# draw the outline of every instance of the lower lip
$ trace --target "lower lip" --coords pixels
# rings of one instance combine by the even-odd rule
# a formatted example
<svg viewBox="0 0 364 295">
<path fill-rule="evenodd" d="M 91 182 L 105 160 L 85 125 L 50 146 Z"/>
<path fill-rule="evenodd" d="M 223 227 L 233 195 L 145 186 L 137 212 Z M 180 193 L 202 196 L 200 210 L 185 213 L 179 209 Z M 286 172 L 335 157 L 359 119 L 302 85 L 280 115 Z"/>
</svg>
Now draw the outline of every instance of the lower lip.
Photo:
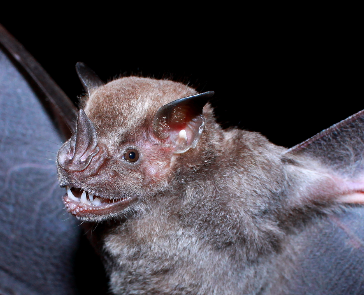
<svg viewBox="0 0 364 295">
<path fill-rule="evenodd" d="M 114 203 L 103 203 L 97 206 L 87 204 L 70 199 L 67 194 L 63 196 L 63 201 L 65 205 L 67 211 L 73 215 L 79 218 L 83 218 L 90 219 L 113 214 L 114 215 L 120 212 L 129 206 L 136 198 L 128 198 L 120 200 Z"/>
</svg>

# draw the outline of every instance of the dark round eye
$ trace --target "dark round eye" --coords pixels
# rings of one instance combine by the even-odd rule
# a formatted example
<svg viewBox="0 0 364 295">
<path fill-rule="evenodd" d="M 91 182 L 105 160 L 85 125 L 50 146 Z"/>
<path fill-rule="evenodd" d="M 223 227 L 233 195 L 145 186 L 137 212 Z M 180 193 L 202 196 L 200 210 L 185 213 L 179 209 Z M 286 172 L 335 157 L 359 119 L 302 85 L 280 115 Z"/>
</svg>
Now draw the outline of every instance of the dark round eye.
<svg viewBox="0 0 364 295">
<path fill-rule="evenodd" d="M 139 158 L 139 152 L 135 149 L 128 149 L 124 154 L 124 159 L 129 162 L 136 162 Z"/>
</svg>

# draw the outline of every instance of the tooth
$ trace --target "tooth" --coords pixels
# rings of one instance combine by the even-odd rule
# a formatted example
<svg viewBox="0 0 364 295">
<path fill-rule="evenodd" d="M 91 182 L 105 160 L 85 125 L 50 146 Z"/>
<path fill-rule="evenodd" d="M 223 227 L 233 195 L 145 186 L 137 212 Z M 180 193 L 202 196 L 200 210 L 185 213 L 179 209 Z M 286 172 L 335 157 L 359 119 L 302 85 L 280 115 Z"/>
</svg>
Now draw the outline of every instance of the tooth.
<svg viewBox="0 0 364 295">
<path fill-rule="evenodd" d="M 101 205 L 101 200 L 100 199 L 96 197 L 93 201 L 93 203 L 91 203 L 95 206 L 97 206 Z"/>
<path fill-rule="evenodd" d="M 93 199 L 94 195 L 92 194 L 87 195 L 89 196 L 89 199 L 92 203 L 93 201 L 94 197 Z"/>
<path fill-rule="evenodd" d="M 70 187 L 67 186 L 66 189 L 67 187 L 67 194 L 70 199 L 78 202 L 80 201 L 79 198 L 75 197 L 72 192 L 70 188 Z"/>
<path fill-rule="evenodd" d="M 81 197 L 81 202 L 85 204 L 90 204 L 86 197 L 86 191 L 83 191 Z"/>
</svg>

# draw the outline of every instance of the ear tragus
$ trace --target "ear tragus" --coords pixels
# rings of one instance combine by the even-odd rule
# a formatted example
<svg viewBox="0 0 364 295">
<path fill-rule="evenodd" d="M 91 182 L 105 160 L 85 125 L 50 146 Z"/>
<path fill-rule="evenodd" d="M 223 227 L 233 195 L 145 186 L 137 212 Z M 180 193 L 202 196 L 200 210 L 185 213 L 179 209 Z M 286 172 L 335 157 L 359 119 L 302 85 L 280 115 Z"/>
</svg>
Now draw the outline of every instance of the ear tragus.
<svg viewBox="0 0 364 295">
<path fill-rule="evenodd" d="M 168 139 L 174 146 L 174 153 L 184 153 L 192 147 L 193 149 L 197 144 L 198 140 L 203 130 L 204 124 L 204 118 L 202 114 L 202 110 L 205 105 L 213 95 L 214 91 L 211 91 L 179 99 L 163 106 L 157 111 L 153 121 L 153 130 L 156 136 L 161 139 Z"/>
</svg>

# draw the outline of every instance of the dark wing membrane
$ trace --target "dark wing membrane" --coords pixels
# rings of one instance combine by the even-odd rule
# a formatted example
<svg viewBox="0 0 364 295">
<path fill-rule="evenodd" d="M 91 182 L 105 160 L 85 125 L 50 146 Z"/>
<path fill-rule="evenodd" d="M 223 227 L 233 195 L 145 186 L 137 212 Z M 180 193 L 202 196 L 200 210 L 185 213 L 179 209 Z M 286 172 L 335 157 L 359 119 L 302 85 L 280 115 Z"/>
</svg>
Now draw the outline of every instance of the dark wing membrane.
<svg viewBox="0 0 364 295">
<path fill-rule="evenodd" d="M 364 281 L 363 277 L 364 269 L 363 263 L 364 257 L 364 207 L 348 207 L 344 212 L 328 216 L 329 218 L 320 220 L 312 225 L 308 225 L 302 233 L 296 237 L 296 245 L 302 249 L 295 264 L 296 268 L 289 281 L 289 294 L 330 294 L 334 295 L 347 294 L 364 294 Z M 364 152 L 364 111 L 361 111 L 326 129 L 309 139 L 289 149 L 287 153 L 306 156 L 319 160 L 323 165 L 331 170 L 335 175 L 339 175 L 349 183 L 362 183 L 364 166 L 363 158 Z"/>
<path fill-rule="evenodd" d="M 57 84 L 53 80 L 41 66 L 25 49 L 0 23 L 0 43 L 6 52 L 12 56 L 13 60 L 17 62 L 21 66 L 40 89 L 46 97 L 46 100 L 49 101 L 54 109 L 54 114 L 61 117 L 61 121 L 65 123 L 72 132 L 74 131 L 77 114 L 77 110 L 73 103 Z"/>
<path fill-rule="evenodd" d="M 0 294 L 50 294 L 58 295 L 89 294 L 93 292 L 100 295 L 105 293 L 105 282 L 102 265 L 90 247 L 77 221 L 66 213 L 61 198 L 65 192 L 58 184 L 56 166 L 56 154 L 65 136 L 54 126 L 54 116 L 60 111 L 60 124 L 64 119 L 71 129 L 76 116 L 75 108 L 67 97 L 50 78 L 36 61 L 0 26 L 0 225 Z M 44 91 L 46 100 L 51 101 L 51 108 L 47 106 L 44 96 L 40 97 L 34 82 Z M 90 284 L 89 280 L 92 276 L 94 283 Z M 19 72 L 24 67 L 27 73 Z"/>
<path fill-rule="evenodd" d="M 364 277 L 363 279 L 364 267 L 363 263 L 364 257 L 364 207 L 352 208 L 343 213 L 333 215 L 307 226 L 295 239 L 295 248 L 300 249 L 300 253 L 294 263 L 295 267 L 291 273 L 287 288 L 287 294 L 303 295 L 307 294 L 320 295 L 324 294 L 337 295 L 351 294 L 352 295 L 359 295 L 364 294 Z"/>
<path fill-rule="evenodd" d="M 53 125 L 38 98 L 24 79 L 4 53 L 0 50 L 0 225 L 0 294 L 75 294 L 76 289 L 73 270 L 74 257 L 78 247 L 80 231 L 75 220 L 69 218 L 65 213 L 61 199 L 65 189 L 59 188 L 55 163 L 57 151 L 62 142 L 60 135 Z"/>
<path fill-rule="evenodd" d="M 359 112 L 321 132 L 309 139 L 293 147 L 287 151 L 288 153 L 305 155 L 319 159 L 322 163 L 336 171 L 338 173 L 345 176 L 359 178 L 363 172 L 364 168 L 363 153 L 364 155 L 364 111 Z"/>
</svg>

